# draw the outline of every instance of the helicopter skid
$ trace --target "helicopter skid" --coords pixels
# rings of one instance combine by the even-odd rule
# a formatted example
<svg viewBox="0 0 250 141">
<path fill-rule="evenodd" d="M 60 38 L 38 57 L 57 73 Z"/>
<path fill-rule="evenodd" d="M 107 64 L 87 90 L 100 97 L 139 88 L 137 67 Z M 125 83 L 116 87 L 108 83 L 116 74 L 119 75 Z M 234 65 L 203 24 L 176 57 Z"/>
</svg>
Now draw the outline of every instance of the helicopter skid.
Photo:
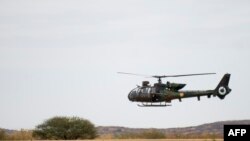
<svg viewBox="0 0 250 141">
<path fill-rule="evenodd" d="M 158 103 L 160 104 L 155 104 L 149 103 L 151 104 L 145 103 L 147 104 L 142 103 L 141 104 L 137 104 L 137 106 L 142 107 L 163 107 L 170 106 L 172 105 L 167 105 L 166 103 L 164 104 Z"/>
</svg>

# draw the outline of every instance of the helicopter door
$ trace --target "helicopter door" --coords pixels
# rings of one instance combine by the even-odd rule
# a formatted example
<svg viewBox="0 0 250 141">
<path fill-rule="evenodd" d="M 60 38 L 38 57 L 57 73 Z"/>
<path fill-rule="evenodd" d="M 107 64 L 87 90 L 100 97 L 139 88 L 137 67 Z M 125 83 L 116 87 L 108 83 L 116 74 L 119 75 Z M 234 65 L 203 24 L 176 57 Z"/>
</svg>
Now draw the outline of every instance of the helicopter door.
<svg viewBox="0 0 250 141">
<path fill-rule="evenodd" d="M 152 88 L 151 89 L 151 93 L 156 93 L 156 89 L 154 87 Z"/>
<path fill-rule="evenodd" d="M 151 88 L 147 88 L 147 93 L 150 94 L 151 92 Z"/>
<path fill-rule="evenodd" d="M 151 88 L 149 87 L 141 89 L 143 94 L 148 95 L 148 97 L 151 92 Z"/>
<path fill-rule="evenodd" d="M 157 102 L 159 99 L 158 95 L 156 93 L 156 88 L 154 87 L 152 87 L 150 93 L 151 98 L 152 102 Z"/>
</svg>

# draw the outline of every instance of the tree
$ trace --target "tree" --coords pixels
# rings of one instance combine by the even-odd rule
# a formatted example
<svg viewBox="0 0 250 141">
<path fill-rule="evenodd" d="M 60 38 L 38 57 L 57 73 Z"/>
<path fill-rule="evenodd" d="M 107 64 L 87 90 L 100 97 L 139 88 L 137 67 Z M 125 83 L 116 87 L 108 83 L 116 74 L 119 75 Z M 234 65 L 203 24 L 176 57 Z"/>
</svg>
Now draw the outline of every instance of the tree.
<svg viewBox="0 0 250 141">
<path fill-rule="evenodd" d="M 95 127 L 90 121 L 81 118 L 75 117 L 54 117 L 52 118 L 47 120 L 43 123 L 35 127 L 37 128 L 33 131 L 33 137 L 41 139 L 65 139 L 63 140 L 72 139 L 94 139 L 97 135 Z"/>
</svg>

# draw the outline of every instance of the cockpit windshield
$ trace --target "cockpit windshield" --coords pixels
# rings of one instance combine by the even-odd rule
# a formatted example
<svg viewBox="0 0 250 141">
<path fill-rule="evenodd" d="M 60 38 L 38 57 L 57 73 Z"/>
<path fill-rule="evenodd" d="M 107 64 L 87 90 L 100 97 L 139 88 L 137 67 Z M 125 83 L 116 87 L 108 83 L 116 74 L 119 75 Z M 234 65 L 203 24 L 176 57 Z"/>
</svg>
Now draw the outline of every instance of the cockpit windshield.
<svg viewBox="0 0 250 141">
<path fill-rule="evenodd" d="M 130 92 L 137 92 L 139 89 L 140 88 L 135 88 Z"/>
<path fill-rule="evenodd" d="M 136 88 L 135 88 L 129 93 L 133 93 L 138 95 L 139 94 L 144 94 L 142 93 L 147 94 L 152 92 L 152 88 L 150 87 L 143 87 L 145 88 L 141 87 L 140 88 L 138 87 Z"/>
</svg>

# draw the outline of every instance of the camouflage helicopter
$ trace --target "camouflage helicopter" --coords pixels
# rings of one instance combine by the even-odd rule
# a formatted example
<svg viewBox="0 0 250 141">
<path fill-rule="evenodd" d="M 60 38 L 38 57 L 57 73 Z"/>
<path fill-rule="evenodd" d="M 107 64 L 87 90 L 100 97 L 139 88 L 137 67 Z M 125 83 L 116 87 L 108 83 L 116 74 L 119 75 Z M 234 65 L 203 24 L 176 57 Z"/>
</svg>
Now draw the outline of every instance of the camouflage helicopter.
<svg viewBox="0 0 250 141">
<path fill-rule="evenodd" d="M 166 103 L 171 103 L 171 101 L 177 99 L 181 102 L 183 97 L 184 98 L 197 97 L 198 101 L 200 101 L 200 97 L 202 96 L 206 96 L 209 98 L 212 96 L 217 96 L 221 99 L 224 99 L 226 95 L 230 93 L 232 91 L 231 90 L 228 86 L 230 78 L 230 74 L 225 74 L 215 89 L 211 90 L 185 90 L 182 91 L 180 90 L 186 86 L 186 84 L 174 83 L 170 83 L 168 80 L 166 84 L 162 83 L 161 79 L 163 78 L 172 77 L 180 77 L 189 76 L 200 75 L 204 75 L 217 74 L 215 73 L 200 73 L 194 74 L 172 75 L 155 75 L 151 76 L 138 74 L 121 72 L 117 72 L 121 74 L 135 75 L 140 76 L 157 78 L 158 79 L 158 83 L 154 83 L 152 87 L 149 83 L 149 81 L 142 81 L 142 86 L 138 86 L 130 91 L 128 95 L 128 99 L 133 102 L 140 102 L 142 103 L 137 106 L 144 107 L 159 107 L 172 106 Z"/>
</svg>

